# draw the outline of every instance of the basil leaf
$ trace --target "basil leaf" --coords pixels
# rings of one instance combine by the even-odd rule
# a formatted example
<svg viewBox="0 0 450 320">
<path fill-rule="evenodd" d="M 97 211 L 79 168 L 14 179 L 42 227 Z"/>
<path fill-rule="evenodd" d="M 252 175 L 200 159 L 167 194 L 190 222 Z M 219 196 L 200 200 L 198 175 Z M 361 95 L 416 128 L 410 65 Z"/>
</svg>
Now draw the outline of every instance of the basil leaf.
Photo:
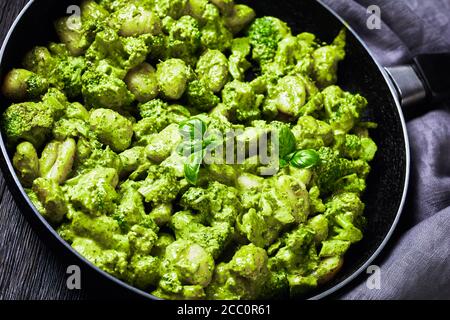
<svg viewBox="0 0 450 320">
<path fill-rule="evenodd" d="M 295 152 L 292 156 L 289 161 L 292 166 L 299 168 L 306 169 L 311 168 L 317 164 L 320 160 L 319 154 L 314 150 L 302 150 Z"/>
<path fill-rule="evenodd" d="M 196 185 L 197 183 L 199 173 L 202 160 L 204 155 L 203 150 L 192 154 L 188 157 L 187 161 L 184 166 L 184 171 L 185 177 L 188 182 L 193 185 Z"/>
<path fill-rule="evenodd" d="M 279 157 L 281 158 L 285 158 L 285 156 L 293 152 L 296 148 L 296 141 L 295 137 L 290 129 L 287 125 L 283 125 L 278 131 L 279 147 Z"/>
<path fill-rule="evenodd" d="M 289 154 L 282 159 L 287 160 L 285 161 L 290 162 L 292 158 L 293 158 L 296 153 L 297 152 L 294 152 Z"/>
<path fill-rule="evenodd" d="M 288 166 L 289 164 L 289 162 L 284 159 L 280 159 L 279 162 L 279 166 L 280 168 L 284 168 Z"/>
</svg>

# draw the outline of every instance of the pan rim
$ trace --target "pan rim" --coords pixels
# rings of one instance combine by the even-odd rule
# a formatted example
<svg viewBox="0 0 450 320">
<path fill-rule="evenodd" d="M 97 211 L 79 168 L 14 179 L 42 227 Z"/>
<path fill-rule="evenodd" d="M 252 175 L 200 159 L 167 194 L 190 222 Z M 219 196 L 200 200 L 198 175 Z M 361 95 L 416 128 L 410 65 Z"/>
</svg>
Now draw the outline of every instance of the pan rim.
<svg viewBox="0 0 450 320">
<path fill-rule="evenodd" d="M 29 223 L 32 217 L 37 218 L 42 225 L 55 242 L 61 245 L 86 267 L 98 273 L 115 284 L 132 292 L 142 297 L 154 300 L 164 300 L 147 292 L 137 288 L 109 274 L 93 264 L 75 250 L 65 241 L 60 236 L 37 210 L 31 202 L 17 176 L 8 153 L 2 132 L 0 133 L 1 167 L 8 189 L 13 189 L 13 198 L 22 214 L 26 217 Z M 365 270 L 381 252 L 388 242 L 396 228 L 405 204 L 410 176 L 410 148 L 406 124 L 398 97 L 396 93 L 394 85 L 384 69 L 376 59 L 369 48 L 349 24 L 339 15 L 321 0 L 316 0 L 319 4 L 343 24 L 353 35 L 364 48 L 378 68 L 386 82 L 388 86 L 396 106 L 398 115 L 401 123 L 405 146 L 405 174 L 403 191 L 401 200 L 394 220 L 389 231 L 382 242 L 371 256 L 364 264 L 349 276 L 331 288 L 309 298 L 311 300 L 317 300 L 322 299 L 347 285 Z M 14 21 L 5 37 L 0 50 L 0 66 L 1 66 L 6 49 L 17 26 L 25 14 L 36 1 L 34 0 L 29 0 Z M 18 204 L 17 196 L 20 195 L 24 207 Z M 26 206 L 26 210 L 22 209 Z"/>
<path fill-rule="evenodd" d="M 342 23 L 352 34 L 366 51 L 379 70 L 386 82 L 388 86 L 395 104 L 402 128 L 405 146 L 405 175 L 402 196 L 395 218 L 387 234 L 382 242 L 371 256 L 364 264 L 349 276 L 331 288 L 312 297 L 308 300 L 317 300 L 322 299 L 331 294 L 341 289 L 352 281 L 371 265 L 388 243 L 397 226 L 403 211 L 407 196 L 410 177 L 410 147 L 409 138 L 407 130 L 405 118 L 402 109 L 395 87 L 391 79 L 388 75 L 385 69 L 378 61 L 370 49 L 354 29 L 335 11 L 321 0 L 316 0 L 320 5 Z"/>
</svg>

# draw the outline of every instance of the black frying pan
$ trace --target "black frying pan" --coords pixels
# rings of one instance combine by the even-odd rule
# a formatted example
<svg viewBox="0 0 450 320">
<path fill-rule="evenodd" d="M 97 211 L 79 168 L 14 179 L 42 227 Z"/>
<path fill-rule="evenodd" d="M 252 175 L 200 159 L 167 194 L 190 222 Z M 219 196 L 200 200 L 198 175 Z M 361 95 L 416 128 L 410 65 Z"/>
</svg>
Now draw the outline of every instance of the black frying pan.
<svg viewBox="0 0 450 320">
<path fill-rule="evenodd" d="M 409 174 L 409 147 L 405 124 L 400 105 L 417 103 L 423 98 L 442 98 L 442 82 L 432 77 L 424 77 L 433 67 L 428 57 L 419 57 L 412 66 L 406 66 L 390 69 L 388 73 L 376 63 L 366 47 L 351 29 L 348 34 L 347 58 L 339 67 L 339 85 L 346 90 L 361 93 L 369 100 L 369 109 L 366 118 L 379 124 L 379 128 L 373 131 L 373 137 L 379 147 L 379 151 L 372 164 L 373 170 L 369 177 L 368 187 L 363 199 L 366 204 L 365 214 L 368 219 L 368 225 L 361 242 L 353 246 L 346 256 L 343 268 L 333 280 L 303 298 L 320 299 L 342 287 L 367 268 L 387 243 L 398 221 L 405 199 Z M 18 17 L 5 40 L 0 55 L 0 80 L 12 68 L 20 65 L 22 57 L 34 46 L 47 44 L 49 40 L 56 40 L 56 35 L 52 24 L 55 19 L 66 14 L 68 6 L 80 2 L 73 0 L 31 0 Z M 12 152 L 6 148 L 3 132 L 0 136 L 0 146 L 1 150 L 0 165 L 8 185 L 18 205 L 31 224 L 47 243 L 92 274 L 101 283 L 107 282 L 127 294 L 155 299 L 152 295 L 134 288 L 118 280 L 92 265 L 65 243 L 35 209 L 26 195 L 15 173 L 11 162 Z M 244 2 L 254 8 L 259 16 L 272 15 L 286 21 L 295 33 L 306 31 L 317 34 L 322 41 L 330 42 L 343 26 L 343 21 L 324 5 L 312 0 L 292 0 L 276 1 L 248 0 Z M 1 113 L 10 103 L 0 96 Z"/>
</svg>

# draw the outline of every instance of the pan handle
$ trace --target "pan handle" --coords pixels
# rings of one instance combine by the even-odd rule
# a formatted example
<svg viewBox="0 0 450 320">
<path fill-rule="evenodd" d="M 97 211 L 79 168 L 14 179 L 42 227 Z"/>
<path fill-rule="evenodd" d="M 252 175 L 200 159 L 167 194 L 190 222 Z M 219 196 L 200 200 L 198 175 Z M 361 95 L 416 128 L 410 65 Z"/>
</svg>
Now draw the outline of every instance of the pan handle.
<svg viewBox="0 0 450 320">
<path fill-rule="evenodd" d="M 395 86 L 402 105 L 405 108 L 416 105 L 423 102 L 438 103 L 450 97 L 450 53 L 440 53 L 438 54 L 425 54 L 416 56 L 411 64 L 385 68 Z"/>
</svg>

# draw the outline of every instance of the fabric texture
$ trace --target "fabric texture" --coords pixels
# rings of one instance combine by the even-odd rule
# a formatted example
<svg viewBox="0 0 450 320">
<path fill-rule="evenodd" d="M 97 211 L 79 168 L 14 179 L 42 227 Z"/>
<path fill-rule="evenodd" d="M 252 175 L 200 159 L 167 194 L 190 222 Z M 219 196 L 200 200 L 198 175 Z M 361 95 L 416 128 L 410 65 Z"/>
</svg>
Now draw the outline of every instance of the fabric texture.
<svg viewBox="0 0 450 320">
<path fill-rule="evenodd" d="M 398 227 L 388 246 L 374 263 L 380 267 L 380 289 L 369 289 L 366 283 L 369 275 L 361 275 L 349 288 L 338 294 L 337 299 L 450 299 L 450 121 L 449 100 L 426 114 L 408 121 L 407 125 L 411 147 L 411 176 L 407 202 Z M 389 66 L 407 62 L 415 55 L 422 53 L 450 52 L 450 0 L 322 0 L 342 16 L 364 40 L 382 65 Z M 366 26 L 370 15 L 366 9 L 372 5 L 377 5 L 381 11 L 381 29 L 371 30 Z"/>
</svg>

